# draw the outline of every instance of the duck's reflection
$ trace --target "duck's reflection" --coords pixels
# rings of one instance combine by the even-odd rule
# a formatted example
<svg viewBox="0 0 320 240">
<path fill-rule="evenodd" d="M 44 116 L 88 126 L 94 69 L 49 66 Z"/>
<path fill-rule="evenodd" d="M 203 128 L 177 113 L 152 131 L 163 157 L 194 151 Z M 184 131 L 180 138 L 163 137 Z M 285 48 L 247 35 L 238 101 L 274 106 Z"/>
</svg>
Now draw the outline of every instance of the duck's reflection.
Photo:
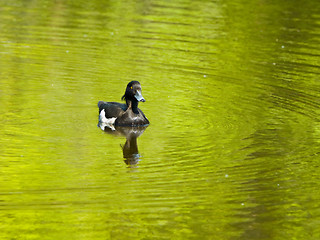
<svg viewBox="0 0 320 240">
<path fill-rule="evenodd" d="M 140 155 L 138 150 L 137 139 L 140 135 L 142 135 L 145 130 L 148 126 L 138 127 L 123 127 L 115 126 L 99 122 L 98 125 L 103 131 L 109 134 L 121 136 L 125 136 L 126 137 L 126 141 L 124 145 L 120 145 L 122 149 L 124 161 L 127 165 L 132 166 L 136 165 L 139 161 L 141 156 Z"/>
</svg>

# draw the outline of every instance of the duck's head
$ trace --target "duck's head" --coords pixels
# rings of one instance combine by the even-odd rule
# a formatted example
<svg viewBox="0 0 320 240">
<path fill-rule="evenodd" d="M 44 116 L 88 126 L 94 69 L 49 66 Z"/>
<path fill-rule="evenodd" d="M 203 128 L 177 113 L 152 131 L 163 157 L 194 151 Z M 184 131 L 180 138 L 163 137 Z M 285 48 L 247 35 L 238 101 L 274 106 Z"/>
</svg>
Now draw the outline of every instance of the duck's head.
<svg viewBox="0 0 320 240">
<path fill-rule="evenodd" d="M 141 93 L 141 84 L 137 81 L 133 81 L 129 82 L 126 88 L 125 94 L 123 95 L 121 99 L 123 100 L 124 99 L 127 101 L 140 102 L 144 102 L 146 101 L 143 97 Z"/>
</svg>

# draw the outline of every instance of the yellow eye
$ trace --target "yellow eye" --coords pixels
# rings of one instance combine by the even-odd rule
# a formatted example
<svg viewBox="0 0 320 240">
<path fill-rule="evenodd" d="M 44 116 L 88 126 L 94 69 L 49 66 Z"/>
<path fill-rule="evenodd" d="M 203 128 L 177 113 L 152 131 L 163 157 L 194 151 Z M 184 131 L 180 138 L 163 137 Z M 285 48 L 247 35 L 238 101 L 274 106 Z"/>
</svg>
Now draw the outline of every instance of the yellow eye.
<svg viewBox="0 0 320 240">
<path fill-rule="evenodd" d="M 131 89 L 133 89 L 132 85 L 130 88 Z"/>
</svg>

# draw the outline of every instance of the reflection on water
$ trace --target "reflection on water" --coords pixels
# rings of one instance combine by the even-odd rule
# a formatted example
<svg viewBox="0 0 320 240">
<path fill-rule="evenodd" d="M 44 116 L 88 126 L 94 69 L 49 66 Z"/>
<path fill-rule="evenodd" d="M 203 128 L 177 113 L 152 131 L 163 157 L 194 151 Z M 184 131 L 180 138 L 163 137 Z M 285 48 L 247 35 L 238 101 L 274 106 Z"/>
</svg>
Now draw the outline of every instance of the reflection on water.
<svg viewBox="0 0 320 240">
<path fill-rule="evenodd" d="M 298 1 L 267 0 L 253 1 L 232 0 L 224 1 L 201 0 L 91 1 L 10 0 L 0 2 L 0 210 L 1 225 L 0 239 L 258 239 L 320 239 L 319 223 L 320 175 L 319 169 L 320 137 L 319 115 L 320 111 L 320 5 L 318 0 Z M 96 103 L 100 100 L 119 101 L 125 85 L 132 80 L 137 80 L 143 85 L 144 97 L 149 100 L 140 107 L 152 123 L 147 130 L 126 128 L 107 131 L 120 135 L 107 134 L 96 127 L 97 115 Z"/>
<path fill-rule="evenodd" d="M 110 125 L 105 123 L 99 122 L 98 125 L 102 130 L 109 134 L 116 135 L 118 135 L 126 137 L 126 141 L 124 145 L 121 145 L 124 160 L 127 165 L 132 166 L 136 165 L 139 161 L 141 156 L 139 154 L 137 140 L 138 137 L 142 135 L 145 130 L 148 126 L 140 127 L 123 127 Z"/>
</svg>

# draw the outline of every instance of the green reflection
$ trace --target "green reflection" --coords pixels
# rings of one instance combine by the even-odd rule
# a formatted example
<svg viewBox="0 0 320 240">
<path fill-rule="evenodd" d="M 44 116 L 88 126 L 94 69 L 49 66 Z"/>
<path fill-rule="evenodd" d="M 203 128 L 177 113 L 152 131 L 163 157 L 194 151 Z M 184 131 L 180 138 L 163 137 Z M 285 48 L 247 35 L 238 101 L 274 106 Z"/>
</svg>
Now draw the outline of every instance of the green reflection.
<svg viewBox="0 0 320 240">
<path fill-rule="evenodd" d="M 319 137 L 319 35 L 320 9 L 317 1 L 307 1 L 302 4 L 297 1 L 232 1 L 10 1 L 0 3 L 0 122 L 0 179 L 1 239 L 265 239 L 319 239 L 318 223 L 319 177 L 318 169 Z M 147 103 L 140 107 L 152 123 L 139 139 L 106 134 L 96 126 L 98 118 L 97 100 L 120 101 L 125 85 L 132 80 L 140 80 Z M 135 164 L 128 167 L 124 160 Z M 139 157 L 131 159 L 127 154 Z"/>
</svg>

